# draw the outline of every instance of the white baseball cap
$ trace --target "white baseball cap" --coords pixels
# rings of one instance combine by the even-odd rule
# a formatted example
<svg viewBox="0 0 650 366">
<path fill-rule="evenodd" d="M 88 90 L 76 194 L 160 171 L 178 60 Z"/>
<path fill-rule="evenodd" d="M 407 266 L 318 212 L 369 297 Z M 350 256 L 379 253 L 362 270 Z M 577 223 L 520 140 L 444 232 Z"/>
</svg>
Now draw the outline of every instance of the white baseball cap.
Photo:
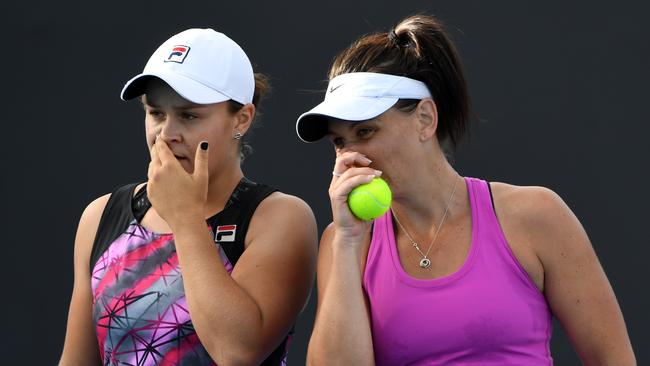
<svg viewBox="0 0 650 366">
<path fill-rule="evenodd" d="M 431 94 L 425 83 L 414 79 L 388 74 L 365 72 L 353 72 L 339 75 L 330 81 L 326 92 L 324 101 L 309 111 L 301 115 L 296 122 L 296 131 L 301 140 L 308 142 L 315 142 L 328 134 L 327 119 L 334 118 L 355 122 L 367 120 L 376 117 L 391 108 L 400 99 L 418 99 L 431 98 Z"/>
<path fill-rule="evenodd" d="M 242 104 L 252 103 L 255 86 L 253 70 L 250 61 L 240 46 L 225 35 L 212 29 L 188 29 L 171 37 L 160 46 L 149 59 L 142 73 L 136 76 L 127 82 L 121 92 L 121 99 L 129 100 L 144 94 L 147 80 L 153 77 L 160 78 L 168 84 L 182 97 L 194 103 L 201 104 L 209 104 L 222 102 L 231 99 Z"/>
</svg>

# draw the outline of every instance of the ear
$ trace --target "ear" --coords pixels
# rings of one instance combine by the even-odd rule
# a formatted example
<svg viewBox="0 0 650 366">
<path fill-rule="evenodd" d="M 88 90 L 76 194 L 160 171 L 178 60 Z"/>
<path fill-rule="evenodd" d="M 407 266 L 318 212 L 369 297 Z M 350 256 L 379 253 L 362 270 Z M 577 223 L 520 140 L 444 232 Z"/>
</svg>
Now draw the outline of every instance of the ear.
<svg viewBox="0 0 650 366">
<path fill-rule="evenodd" d="M 438 122 L 438 116 L 437 107 L 435 103 L 431 98 L 421 100 L 416 108 L 415 113 L 418 120 L 419 132 L 420 141 L 425 141 L 436 137 L 436 133 Z"/>
<path fill-rule="evenodd" d="M 252 103 L 248 103 L 241 108 L 236 114 L 235 116 L 233 128 L 234 128 L 233 134 L 238 132 L 244 135 L 250 127 L 253 121 L 255 114 L 256 109 Z"/>
</svg>

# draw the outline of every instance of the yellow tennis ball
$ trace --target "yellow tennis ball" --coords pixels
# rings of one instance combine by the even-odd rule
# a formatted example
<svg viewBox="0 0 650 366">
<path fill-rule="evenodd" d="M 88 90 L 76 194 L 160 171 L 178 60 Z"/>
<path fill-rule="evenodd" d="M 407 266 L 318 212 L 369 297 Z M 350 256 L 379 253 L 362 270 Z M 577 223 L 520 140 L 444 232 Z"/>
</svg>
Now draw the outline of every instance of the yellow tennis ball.
<svg viewBox="0 0 650 366">
<path fill-rule="evenodd" d="M 381 216 L 389 209 L 392 199 L 392 193 L 386 182 L 380 178 L 374 178 L 371 182 L 364 184 L 358 186 L 351 191 L 348 196 L 348 205 L 353 214 L 358 218 L 362 220 L 369 221 Z"/>
</svg>

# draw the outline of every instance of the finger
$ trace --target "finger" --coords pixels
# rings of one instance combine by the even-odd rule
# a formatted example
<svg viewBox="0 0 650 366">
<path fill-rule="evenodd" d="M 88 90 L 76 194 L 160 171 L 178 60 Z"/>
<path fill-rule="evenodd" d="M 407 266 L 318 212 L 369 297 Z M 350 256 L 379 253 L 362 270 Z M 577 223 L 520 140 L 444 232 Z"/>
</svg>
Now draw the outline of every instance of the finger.
<svg viewBox="0 0 650 366">
<path fill-rule="evenodd" d="M 152 160 L 149 164 L 148 169 L 147 176 L 149 181 L 153 180 L 152 179 L 155 168 L 155 164 Z"/>
<path fill-rule="evenodd" d="M 331 183 L 331 187 L 335 189 L 340 185 L 347 181 L 347 180 L 360 175 L 372 175 L 376 177 L 381 176 L 382 172 L 369 167 L 353 167 L 348 169 L 337 179 Z"/>
<path fill-rule="evenodd" d="M 175 162 L 178 163 L 178 162 L 173 153 L 165 141 L 159 138 L 155 144 L 156 152 L 161 164 L 167 164 Z"/>
<path fill-rule="evenodd" d="M 193 176 L 198 179 L 203 179 L 207 180 L 208 176 L 208 141 L 201 141 L 197 147 L 194 164 L 194 169 Z"/>
<path fill-rule="evenodd" d="M 335 163 L 333 170 L 333 176 L 332 181 L 334 181 L 338 178 L 348 169 L 353 166 L 368 166 L 372 161 L 362 154 L 358 152 L 352 151 L 348 151 L 338 156 Z"/>
<path fill-rule="evenodd" d="M 339 201 L 347 202 L 347 197 L 350 192 L 359 185 L 371 182 L 376 176 L 373 173 L 368 175 L 358 175 L 351 177 L 332 189 L 330 192 L 331 199 Z"/>
<path fill-rule="evenodd" d="M 162 163 L 161 162 L 158 156 L 156 144 L 160 140 L 158 135 L 157 134 L 152 145 L 149 150 L 150 151 L 151 161 L 153 163 L 156 165 L 160 165 Z"/>
</svg>

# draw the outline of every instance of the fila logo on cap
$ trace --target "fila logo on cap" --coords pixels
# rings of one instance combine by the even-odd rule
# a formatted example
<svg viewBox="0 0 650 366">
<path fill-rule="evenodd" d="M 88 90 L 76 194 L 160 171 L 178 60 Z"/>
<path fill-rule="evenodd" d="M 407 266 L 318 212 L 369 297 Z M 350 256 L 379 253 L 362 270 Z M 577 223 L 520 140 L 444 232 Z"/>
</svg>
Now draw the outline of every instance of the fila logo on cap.
<svg viewBox="0 0 650 366">
<path fill-rule="evenodd" d="M 221 226 L 218 226 L 215 232 L 215 242 L 234 242 L 235 240 L 236 229 L 236 225 L 225 225 Z"/>
<path fill-rule="evenodd" d="M 183 63 L 188 53 L 189 53 L 190 47 L 182 45 L 177 45 L 173 46 L 171 51 L 165 62 L 170 62 Z"/>
</svg>

